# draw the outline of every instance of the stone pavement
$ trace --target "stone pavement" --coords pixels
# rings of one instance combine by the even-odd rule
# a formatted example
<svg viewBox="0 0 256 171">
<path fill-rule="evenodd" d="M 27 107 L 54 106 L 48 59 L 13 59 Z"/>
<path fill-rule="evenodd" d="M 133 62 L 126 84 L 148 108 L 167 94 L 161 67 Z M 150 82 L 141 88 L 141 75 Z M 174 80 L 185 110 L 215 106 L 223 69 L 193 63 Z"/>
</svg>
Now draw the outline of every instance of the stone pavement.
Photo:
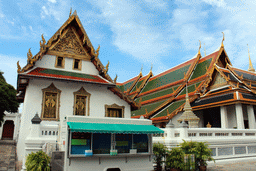
<svg viewBox="0 0 256 171">
<path fill-rule="evenodd" d="M 207 166 L 207 171 L 256 171 L 256 157 L 249 157 L 251 158 L 237 159 L 230 159 L 228 160 L 216 161 L 216 163 L 209 163 L 208 168 Z"/>
<path fill-rule="evenodd" d="M 0 140 L 0 171 L 15 171 L 16 159 L 16 145 L 15 141 L 11 140 Z"/>
</svg>

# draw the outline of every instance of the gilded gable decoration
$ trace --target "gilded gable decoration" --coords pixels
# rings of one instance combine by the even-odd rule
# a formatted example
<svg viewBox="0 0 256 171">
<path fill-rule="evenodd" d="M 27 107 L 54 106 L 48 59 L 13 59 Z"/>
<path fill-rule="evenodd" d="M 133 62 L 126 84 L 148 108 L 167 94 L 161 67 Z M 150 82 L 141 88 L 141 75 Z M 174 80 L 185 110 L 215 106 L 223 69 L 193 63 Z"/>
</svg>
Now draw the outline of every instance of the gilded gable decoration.
<svg viewBox="0 0 256 171">
<path fill-rule="evenodd" d="M 43 95 L 42 111 L 41 118 L 43 120 L 59 120 L 59 114 L 60 100 L 60 96 L 61 90 L 57 89 L 53 83 L 51 85 L 44 89 L 42 89 Z"/>
<path fill-rule="evenodd" d="M 82 86 L 78 91 L 74 92 L 74 115 L 89 116 L 89 108 L 90 98 L 91 94 L 86 91 Z"/>
<path fill-rule="evenodd" d="M 80 41 L 73 28 L 70 28 L 65 31 L 64 32 L 60 39 L 50 48 L 50 51 L 55 51 L 59 53 L 60 54 L 66 55 L 68 56 L 69 54 L 73 55 L 77 55 L 81 57 L 79 58 L 83 58 L 83 56 L 86 56 L 87 59 L 91 58 L 89 56 L 84 49 Z"/>
</svg>

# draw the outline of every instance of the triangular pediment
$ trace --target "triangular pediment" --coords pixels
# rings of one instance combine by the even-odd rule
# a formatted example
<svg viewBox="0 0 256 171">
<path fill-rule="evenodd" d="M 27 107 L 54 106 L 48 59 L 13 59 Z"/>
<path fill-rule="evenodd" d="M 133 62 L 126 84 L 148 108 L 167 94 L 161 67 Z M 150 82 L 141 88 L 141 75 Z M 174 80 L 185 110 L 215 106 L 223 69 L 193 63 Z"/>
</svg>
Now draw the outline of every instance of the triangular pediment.
<svg viewBox="0 0 256 171">
<path fill-rule="evenodd" d="M 55 43 L 49 48 L 49 52 L 51 53 L 55 53 L 58 55 L 64 55 L 70 57 L 74 56 L 77 57 L 87 59 L 89 60 L 90 59 L 90 55 L 87 53 L 82 45 L 82 43 L 80 40 L 78 35 L 73 27 L 69 27 L 68 29 L 64 31 L 64 32 L 56 43 Z"/>
<path fill-rule="evenodd" d="M 210 89 L 209 87 L 210 90 L 215 89 L 221 87 L 228 84 L 227 83 L 227 82 L 220 73 L 216 71 L 216 73 L 215 73 L 211 84 L 210 85 Z"/>
</svg>

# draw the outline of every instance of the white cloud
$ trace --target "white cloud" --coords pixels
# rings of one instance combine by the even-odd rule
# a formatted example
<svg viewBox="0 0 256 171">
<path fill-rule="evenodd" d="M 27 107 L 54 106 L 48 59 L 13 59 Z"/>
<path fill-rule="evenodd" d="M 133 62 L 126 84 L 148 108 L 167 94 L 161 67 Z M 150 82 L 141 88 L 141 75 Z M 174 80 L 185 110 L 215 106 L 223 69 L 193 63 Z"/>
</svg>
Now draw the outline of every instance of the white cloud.
<svg viewBox="0 0 256 171">
<path fill-rule="evenodd" d="M 56 3 L 56 0 L 47 0 L 52 3 Z"/>
<path fill-rule="evenodd" d="M 68 12 L 70 7 L 70 3 L 69 0 L 62 0 L 62 1 L 57 3 L 57 1 L 55 0 L 48 0 L 49 2 L 43 5 L 41 9 L 41 17 L 42 19 L 49 18 L 51 16 L 52 16 L 57 20 L 59 21 L 64 17 L 68 16 Z"/>
<path fill-rule="evenodd" d="M 148 13 L 144 13 L 139 5 L 135 3 L 131 3 L 128 1 L 103 1 L 105 2 L 99 1 L 101 2 L 96 2 L 101 9 L 102 15 L 105 19 L 110 28 L 113 33 L 113 43 L 117 48 L 123 52 L 130 54 L 136 58 L 145 62 L 151 62 L 155 63 L 159 61 L 161 54 L 164 54 L 170 46 L 167 42 L 164 41 L 165 37 L 162 33 L 166 31 L 156 29 L 152 27 L 151 18 Z"/>
</svg>

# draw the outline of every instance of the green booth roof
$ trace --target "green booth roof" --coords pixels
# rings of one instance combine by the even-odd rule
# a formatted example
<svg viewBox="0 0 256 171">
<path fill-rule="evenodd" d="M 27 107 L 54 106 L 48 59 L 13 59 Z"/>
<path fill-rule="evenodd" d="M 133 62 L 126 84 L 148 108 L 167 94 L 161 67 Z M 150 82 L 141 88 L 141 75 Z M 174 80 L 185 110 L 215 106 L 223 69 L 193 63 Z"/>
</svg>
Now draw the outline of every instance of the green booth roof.
<svg viewBox="0 0 256 171">
<path fill-rule="evenodd" d="M 101 133 L 108 133 L 127 134 L 158 134 L 163 133 L 165 132 L 158 128 L 153 125 L 142 125 L 122 124 L 117 124 L 97 123 L 92 123 L 74 122 L 67 122 L 68 125 L 71 130 L 71 132 L 82 132 Z"/>
</svg>

